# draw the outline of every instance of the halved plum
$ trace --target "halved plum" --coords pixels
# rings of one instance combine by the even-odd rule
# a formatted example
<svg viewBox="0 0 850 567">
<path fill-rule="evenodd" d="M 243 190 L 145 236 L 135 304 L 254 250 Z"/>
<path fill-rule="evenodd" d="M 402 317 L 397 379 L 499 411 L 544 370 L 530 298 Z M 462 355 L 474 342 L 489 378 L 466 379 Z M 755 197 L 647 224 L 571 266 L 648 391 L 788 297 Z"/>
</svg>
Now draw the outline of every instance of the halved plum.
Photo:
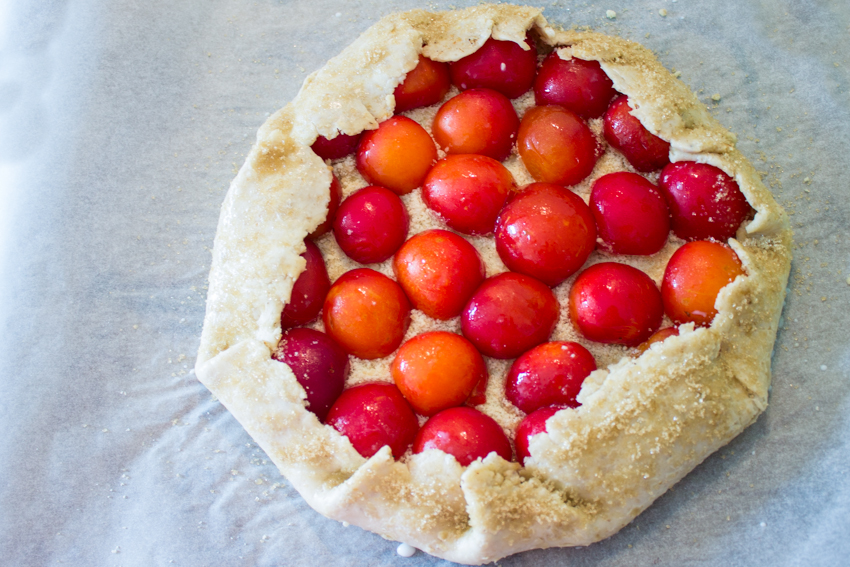
<svg viewBox="0 0 850 567">
<path fill-rule="evenodd" d="M 441 229 L 433 229 L 415 235 L 402 245 L 393 259 L 393 269 L 397 279 L 415 308 L 434 318 L 445 320 L 459 315 L 467 301 L 485 278 L 485 268 L 480 255 L 474 246 L 457 234 Z"/>
<path fill-rule="evenodd" d="M 551 52 L 541 65 L 534 83 L 535 101 L 537 105 L 560 105 L 574 112 L 584 118 L 599 118 L 605 113 L 611 100 L 617 95 L 611 80 L 596 61 L 588 61 L 576 58 L 563 59 L 555 52 Z"/>
<path fill-rule="evenodd" d="M 525 417 L 520 423 L 515 432 L 515 447 L 517 459 L 520 464 L 525 464 L 525 460 L 530 456 L 529 448 L 530 438 L 540 433 L 547 432 L 547 421 L 559 411 L 566 408 L 566 406 L 550 406 L 536 410 Z"/>
<path fill-rule="evenodd" d="M 481 355 L 469 341 L 460 335 L 444 331 L 433 331 L 417 335 L 401 345 L 392 363 L 391 372 L 394 381 L 402 393 L 417 413 L 426 416 L 431 416 L 440 411 L 463 404 L 471 394 L 476 385 L 487 377 L 488 373 L 486 365 Z"/>
<path fill-rule="evenodd" d="M 358 146 L 356 161 L 357 169 L 369 183 L 387 188 L 401 195 L 408 193 L 421 186 L 423 180 L 437 158 L 437 149 L 431 137 L 424 128 L 414 121 L 404 116 L 395 116 L 379 124 L 379 128 L 364 133 Z"/>
<path fill-rule="evenodd" d="M 724 242 L 735 236 L 738 229 L 751 212 L 751 208 L 735 180 L 715 166 L 689 161 L 668 164 L 662 171 L 659 180 L 659 186 L 670 208 L 673 231 L 678 237 L 688 241 L 713 239 Z"/>
<path fill-rule="evenodd" d="M 611 262 L 604 262 L 592 266 L 580 273 L 570 289 L 569 302 L 569 311 L 571 319 L 583 336 L 596 342 L 622 344 L 628 346 L 637 346 L 651 336 L 660 326 L 664 312 L 659 290 L 651 278 L 643 272 L 628 265 Z"/>
<path fill-rule="evenodd" d="M 490 417 L 474 409 L 466 407 L 455 407 L 443 411 L 430 418 L 419 431 L 414 441 L 413 450 L 415 454 L 430 449 L 437 449 L 455 457 L 461 466 L 467 466 L 477 459 L 485 457 L 493 452 L 509 462 L 512 458 L 512 452 L 509 440 L 497 422 Z"/>
<path fill-rule="evenodd" d="M 579 405 L 576 399 L 585 378 L 597 368 L 594 356 L 585 348 L 576 342 L 557 341 L 541 344 L 526 352 L 514 361 L 507 375 L 505 395 L 510 402 L 526 414 L 546 406 L 561 405 L 574 408 Z"/>
<path fill-rule="evenodd" d="M 501 211 L 496 222 L 495 238 L 497 252 L 504 263 L 511 270 L 531 276 L 551 286 L 556 286 L 582 267 L 596 246 L 596 226 L 590 209 L 579 196 L 562 186 L 548 183 L 533 183 L 515 195 Z"/>
<path fill-rule="evenodd" d="M 286 329 L 308 324 L 317 318 L 321 310 L 330 287 L 329 278 L 321 251 L 316 244 L 309 240 L 305 240 L 306 251 L 300 256 L 306 260 L 305 269 L 294 283 L 289 300 L 281 314 L 281 329 Z"/>
<path fill-rule="evenodd" d="M 709 326 L 717 313 L 715 305 L 720 290 L 745 272 L 739 258 L 728 245 L 711 241 L 694 241 L 686 244 L 677 250 L 670 259 L 666 268 L 661 289 L 665 313 L 677 324 L 692 322 L 700 326 Z"/>
<path fill-rule="evenodd" d="M 588 176 L 593 170 L 598 159 L 602 152 L 599 143 L 589 128 L 580 117 L 570 110 L 559 106 L 550 105 L 530 108 L 522 118 L 517 137 L 517 146 L 520 157 L 533 178 L 537 181 L 559 184 L 567 186 L 577 184 Z"/>
<path fill-rule="evenodd" d="M 396 386 L 392 384 L 376 383 L 368 383 L 345 389 L 329 411 L 326 423 L 347 437 L 359 454 L 365 458 L 370 458 L 384 446 L 388 444 L 395 459 L 401 458 L 415 439 L 419 428 L 418 419 Z"/>
<path fill-rule="evenodd" d="M 316 154 L 323 159 L 339 159 L 351 154 L 356 150 L 360 139 L 361 134 L 350 135 L 338 133 L 336 137 L 329 139 L 323 136 L 318 136 L 316 140 L 311 147 Z"/>
<path fill-rule="evenodd" d="M 513 106 L 505 96 L 491 89 L 470 89 L 452 98 L 442 105 L 435 116 L 432 127 L 434 138 L 439 146 L 449 154 L 481 154 L 499 161 L 506 159 L 510 154 L 517 136 L 520 121 Z"/>
<path fill-rule="evenodd" d="M 409 216 L 405 207 L 398 195 L 384 187 L 370 186 L 359 190 L 351 195 L 342 202 L 335 218 L 333 230 L 335 239 L 344 253 L 352 259 L 362 264 L 379 263 L 391 257 L 406 239 L 409 228 Z"/>
<path fill-rule="evenodd" d="M 502 359 L 514 358 L 529 349 L 548 340 L 557 322 L 559 311 L 559 305 L 552 290 L 540 281 L 522 274 L 506 272 L 485 280 L 467 304 L 462 315 L 461 326 L 463 334 L 485 355 Z"/>
<path fill-rule="evenodd" d="M 371 360 L 389 355 L 401 344 L 410 321 L 410 303 L 399 284 L 384 275 L 368 268 L 361 268 L 347 272 L 334 282 L 325 300 L 323 311 L 323 320 L 326 332 L 333 338 L 349 353 L 363 359 Z"/>
<path fill-rule="evenodd" d="M 436 164 L 427 175 L 422 188 L 422 198 L 426 205 L 440 216 L 450 228 L 465 234 L 488 234 L 493 231 L 496 219 L 514 186 L 514 181 L 509 169 L 494 159 L 480 155 L 463 154 L 447 156 Z"/>
<path fill-rule="evenodd" d="M 632 115 L 628 97 L 620 94 L 610 105 L 604 116 L 603 127 L 604 136 L 610 145 L 621 152 L 635 169 L 642 172 L 650 172 L 663 168 L 669 161 L 670 144 L 647 130 L 636 117 Z"/>
<path fill-rule="evenodd" d="M 395 112 L 397 113 L 434 104 L 443 99 L 450 89 L 451 83 L 448 63 L 438 62 L 419 54 L 418 64 L 407 74 L 402 82 L 396 88 L 394 92 L 395 103 Z"/>
<path fill-rule="evenodd" d="M 670 216 L 667 203 L 658 188 L 645 178 L 635 173 L 627 172 L 615 172 L 600 177 L 593 184 L 589 205 L 594 217 L 603 249 L 614 254 L 643 255 L 650 255 L 660 251 L 667 241 L 670 229 Z"/>
<path fill-rule="evenodd" d="M 282 336 L 272 358 L 288 365 L 299 383 L 306 391 L 308 405 L 307 409 L 315 414 L 320 421 L 324 421 L 330 408 L 342 392 L 350 370 L 349 358 L 346 352 L 328 335 L 316 330 L 301 327 L 286 331 Z"/>
<path fill-rule="evenodd" d="M 490 38 L 475 52 L 457 61 L 450 64 L 452 83 L 462 91 L 473 88 L 489 88 L 500 92 L 510 98 L 516 98 L 529 90 L 534 82 L 537 64 L 537 54 L 532 38 L 526 37 L 527 50 L 513 41 L 503 41 Z"/>
</svg>

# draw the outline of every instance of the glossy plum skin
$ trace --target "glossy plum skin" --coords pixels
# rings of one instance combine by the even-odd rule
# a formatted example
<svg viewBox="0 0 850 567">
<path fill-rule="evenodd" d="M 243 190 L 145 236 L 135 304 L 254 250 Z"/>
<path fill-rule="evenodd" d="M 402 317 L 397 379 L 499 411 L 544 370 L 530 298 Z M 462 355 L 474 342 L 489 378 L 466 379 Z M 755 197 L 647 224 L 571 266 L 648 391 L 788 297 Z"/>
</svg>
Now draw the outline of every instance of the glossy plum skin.
<svg viewBox="0 0 850 567">
<path fill-rule="evenodd" d="M 305 269 L 299 276 L 293 286 L 290 299 L 281 314 L 281 326 L 283 330 L 303 325 L 311 322 L 317 318 L 321 310 L 330 286 L 330 282 L 322 254 L 318 247 L 311 240 L 305 240 L 306 251 L 300 256 L 306 260 Z"/>
<path fill-rule="evenodd" d="M 673 232 L 680 238 L 691 241 L 713 239 L 724 242 L 733 237 L 752 209 L 734 179 L 715 166 L 687 161 L 668 164 L 662 171 L 659 181 L 659 186 L 670 207 Z"/>
<path fill-rule="evenodd" d="M 323 159 L 339 159 L 351 154 L 356 150 L 360 139 L 361 134 L 349 135 L 340 133 L 332 139 L 328 139 L 323 136 L 319 136 L 311 147 L 316 154 Z"/>
<path fill-rule="evenodd" d="M 429 449 L 437 449 L 455 457 L 461 466 L 467 466 L 477 459 L 485 457 L 493 452 L 510 462 L 512 458 L 511 445 L 502 428 L 490 417 L 474 409 L 466 407 L 455 407 L 443 411 L 430 418 L 422 427 L 414 440 L 413 453 L 417 454 Z"/>
<path fill-rule="evenodd" d="M 342 192 L 341 185 L 336 175 L 332 175 L 332 181 L 329 190 L 330 196 L 327 211 L 326 219 L 309 234 L 307 238 L 315 239 L 329 232 L 332 228 L 334 220 L 342 198 Z"/>
<path fill-rule="evenodd" d="M 470 406 L 476 406 L 484 404 L 487 402 L 486 392 L 489 384 L 489 374 L 486 375 L 478 382 L 467 400 L 465 405 Z"/>
<path fill-rule="evenodd" d="M 419 54 L 419 60 L 417 66 L 408 73 L 403 81 L 396 88 L 394 92 L 395 103 L 395 112 L 397 113 L 437 103 L 445 97 L 451 85 L 448 63 L 434 61 Z"/>
<path fill-rule="evenodd" d="M 640 123 L 639 119 L 630 114 L 631 109 L 626 95 L 620 95 L 610 105 L 604 116 L 603 127 L 604 136 L 610 145 L 621 152 L 635 169 L 642 172 L 650 172 L 663 168 L 669 161 L 670 144 L 651 133 Z"/>
<path fill-rule="evenodd" d="M 542 282 L 522 274 L 507 272 L 487 279 L 472 296 L 463 311 L 461 322 L 462 334 L 471 341 L 481 353 L 494 358 L 505 359 L 514 358 L 531 348 L 548 340 L 558 320 L 559 305 L 552 291 Z"/>
<path fill-rule="evenodd" d="M 422 198 L 426 205 L 445 221 L 450 228 L 465 234 L 488 234 L 493 231 L 496 219 L 515 184 L 511 173 L 499 162 L 486 156 L 461 154 L 447 156 L 436 164 L 427 175 L 422 188 Z"/>
<path fill-rule="evenodd" d="M 471 394 L 476 385 L 488 375 L 487 368 L 481 355 L 469 341 L 460 335 L 443 331 L 434 331 L 417 335 L 401 345 L 391 365 L 391 374 L 399 389 L 416 412 L 421 415 L 431 416 L 443 410 L 463 404 Z"/>
<path fill-rule="evenodd" d="M 571 319 L 583 336 L 596 342 L 622 344 L 628 346 L 637 346 L 651 336 L 660 326 L 663 316 L 661 294 L 652 279 L 640 270 L 627 265 L 609 262 L 592 265 L 578 276 L 571 287 L 569 297 L 569 311 Z"/>
<path fill-rule="evenodd" d="M 392 353 L 401 343 L 410 321 L 410 303 L 400 286 L 394 281 L 380 273 L 366 267 L 347 272 L 334 282 L 326 297 L 323 309 L 323 321 L 327 333 L 341 345 L 346 352 L 367 360 L 381 358 Z"/>
<path fill-rule="evenodd" d="M 405 207 L 398 195 L 382 187 L 370 186 L 359 190 L 351 195 L 342 202 L 335 217 L 333 229 L 335 238 L 343 252 L 358 263 L 366 264 L 382 262 L 392 256 L 405 240 L 409 229 L 409 216 Z"/>
<path fill-rule="evenodd" d="M 549 418 L 567 406 L 550 406 L 536 410 L 525 417 L 520 423 L 515 432 L 515 447 L 517 459 L 521 464 L 525 464 L 525 460 L 530 456 L 529 447 L 530 438 L 534 435 L 548 431 L 546 425 Z"/>
<path fill-rule="evenodd" d="M 485 279 L 485 266 L 476 248 L 463 238 L 446 230 L 432 229 L 415 235 L 402 245 L 394 257 L 393 267 L 397 280 L 415 308 L 436 319 L 445 320 L 459 315 L 471 295 Z"/>
<path fill-rule="evenodd" d="M 670 336 L 679 336 L 679 327 L 667 327 L 660 329 L 656 332 L 645 341 L 636 347 L 636 356 L 638 356 L 649 350 L 652 345 L 663 341 Z"/>
<path fill-rule="evenodd" d="M 667 241 L 670 229 L 670 217 L 667 203 L 658 188 L 645 178 L 637 174 L 629 172 L 618 172 L 605 175 L 595 181 L 592 189 L 589 203 L 599 234 L 601 248 L 611 253 L 633 255 L 651 255 L 661 250 Z"/>
<path fill-rule="evenodd" d="M 517 148 L 522 161 L 535 181 L 553 183 L 567 186 L 577 184 L 589 175 L 593 170 L 601 151 L 598 141 L 585 123 L 573 112 L 559 106 L 550 105 L 530 108 L 523 117 L 517 134 Z"/>
<path fill-rule="evenodd" d="M 308 405 L 307 409 L 315 414 L 320 421 L 324 421 L 330 408 L 342 392 L 350 370 L 348 355 L 331 337 L 319 331 L 303 327 L 289 330 L 284 333 L 272 358 L 289 365 L 300 385 L 305 389 Z"/>
<path fill-rule="evenodd" d="M 582 60 L 574 57 L 568 60 L 561 59 L 556 52 L 551 52 L 542 63 L 534 83 L 535 102 L 538 106 L 549 105 L 560 105 L 574 112 L 583 118 L 599 118 L 605 113 L 610 102 L 617 94 L 610 79 L 601 68 L 599 62 Z"/>
<path fill-rule="evenodd" d="M 474 88 L 489 88 L 497 91 L 510 98 L 516 98 L 529 90 L 534 82 L 537 63 L 537 53 L 530 38 L 525 39 L 530 49 L 525 49 L 511 41 L 501 41 L 490 38 L 474 53 L 450 64 L 450 68 L 452 83 L 462 91 Z"/>
<path fill-rule="evenodd" d="M 348 438 L 359 454 L 365 458 L 370 458 L 384 446 L 389 446 L 395 459 L 402 457 L 415 438 L 419 429 L 416 416 L 396 386 L 391 384 L 368 383 L 352 387 L 343 391 L 328 413 L 326 423 Z"/>
<path fill-rule="evenodd" d="M 435 116 L 432 126 L 432 131 L 437 144 L 449 154 L 481 154 L 502 162 L 510 155 L 520 123 L 515 110 L 507 97 L 491 89 L 472 89 L 454 96 L 441 106 Z"/>
<path fill-rule="evenodd" d="M 686 244 L 677 250 L 670 259 L 666 268 L 661 289 L 665 312 L 670 319 L 678 324 L 692 322 L 699 326 L 709 326 L 717 313 L 715 305 L 720 290 L 745 272 L 739 258 L 728 245 L 712 241 L 694 241 Z"/>
<path fill-rule="evenodd" d="M 400 195 L 408 193 L 421 185 L 423 180 L 437 158 L 436 146 L 427 131 L 414 121 L 402 116 L 394 116 L 380 124 L 376 130 L 364 132 L 358 146 L 356 160 L 357 169 L 369 183 L 387 188 Z"/>
<path fill-rule="evenodd" d="M 501 211 L 496 222 L 495 238 L 497 252 L 504 263 L 511 270 L 531 276 L 551 286 L 555 286 L 580 269 L 595 248 L 596 240 L 596 227 L 590 209 L 580 197 L 562 186 L 546 183 L 533 183 L 515 195 Z"/>
<path fill-rule="evenodd" d="M 522 354 L 512 365 L 507 375 L 505 395 L 510 402 L 522 411 L 528 414 L 546 406 L 559 405 L 575 408 L 579 405 L 576 399 L 585 378 L 597 368 L 594 357 L 587 349 L 575 342 L 558 341 L 541 344 Z"/>
</svg>

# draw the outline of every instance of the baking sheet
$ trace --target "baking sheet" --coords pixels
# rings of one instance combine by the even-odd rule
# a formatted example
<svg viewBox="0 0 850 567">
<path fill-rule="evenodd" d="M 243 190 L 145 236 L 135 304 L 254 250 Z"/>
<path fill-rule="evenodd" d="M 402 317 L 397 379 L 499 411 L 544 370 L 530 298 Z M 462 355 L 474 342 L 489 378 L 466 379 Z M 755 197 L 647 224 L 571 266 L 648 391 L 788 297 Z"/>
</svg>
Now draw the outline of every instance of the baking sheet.
<svg viewBox="0 0 850 567">
<path fill-rule="evenodd" d="M 264 119 L 294 96 L 304 78 L 384 14 L 402 9 L 463 7 L 477 2 L 325 1 L 9 1 L 0 5 L 0 429 L 0 555 L 8 565 L 447 565 L 420 552 L 408 560 L 396 556 L 396 544 L 313 513 L 224 408 L 197 382 L 192 371 L 204 312 L 206 274 L 221 200 Z M 545 5 L 547 19 L 563 26 L 588 26 L 636 40 L 653 49 L 739 137 L 739 145 L 789 212 L 795 232 L 795 256 L 784 320 L 773 362 L 774 379 L 769 411 L 737 439 L 706 461 L 618 535 L 587 548 L 533 551 L 499 561 L 504 566 L 594 565 L 839 565 L 850 555 L 850 427 L 848 322 L 850 246 L 847 164 L 850 147 L 850 8 L 846 2 L 787 2 L 667 0 L 595 3 L 557 1 Z"/>
</svg>

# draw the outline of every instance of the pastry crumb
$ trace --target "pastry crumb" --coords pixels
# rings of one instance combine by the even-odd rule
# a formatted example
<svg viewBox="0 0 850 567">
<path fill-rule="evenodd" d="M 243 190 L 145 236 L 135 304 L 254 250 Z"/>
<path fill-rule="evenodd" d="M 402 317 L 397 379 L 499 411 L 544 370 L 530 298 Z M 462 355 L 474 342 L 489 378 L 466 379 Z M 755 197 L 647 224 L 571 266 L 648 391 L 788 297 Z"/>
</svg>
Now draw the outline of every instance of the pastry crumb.
<svg viewBox="0 0 850 567">
<path fill-rule="evenodd" d="M 617 14 L 614 10 L 607 10 L 606 12 L 606 16 L 608 19 L 612 19 L 612 20 L 616 18 Z"/>
</svg>

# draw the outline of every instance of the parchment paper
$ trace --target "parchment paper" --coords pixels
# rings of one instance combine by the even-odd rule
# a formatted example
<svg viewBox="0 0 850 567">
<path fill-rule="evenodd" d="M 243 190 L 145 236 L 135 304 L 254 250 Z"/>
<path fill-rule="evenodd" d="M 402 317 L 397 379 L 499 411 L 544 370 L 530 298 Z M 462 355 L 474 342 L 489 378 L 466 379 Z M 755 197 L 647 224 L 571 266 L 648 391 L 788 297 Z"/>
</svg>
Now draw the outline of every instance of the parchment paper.
<svg viewBox="0 0 850 567">
<path fill-rule="evenodd" d="M 402 565 L 413 567 L 446 563 L 419 553 L 409 560 L 396 556 L 396 543 L 320 517 L 303 502 L 225 409 L 197 381 L 192 372 L 204 312 L 205 284 L 220 204 L 263 119 L 294 96 L 304 78 L 386 13 L 420 6 L 442 9 L 476 2 L 252 0 L 182 1 L 8 0 L 0 5 L 0 512 L 0 563 L 11 565 Z M 585 3 L 560 0 L 546 5 L 546 17 L 564 27 L 587 26 L 638 40 L 654 50 L 739 137 L 739 144 L 792 215 L 796 242 L 792 281 L 774 360 L 774 383 L 768 412 L 731 444 L 715 454 L 616 536 L 587 548 L 535 551 L 499 561 L 503 566 L 724 565 L 841 565 L 850 554 L 850 339 L 850 217 L 847 165 L 850 146 L 850 6 L 847 2 L 647 0 Z"/>
</svg>

